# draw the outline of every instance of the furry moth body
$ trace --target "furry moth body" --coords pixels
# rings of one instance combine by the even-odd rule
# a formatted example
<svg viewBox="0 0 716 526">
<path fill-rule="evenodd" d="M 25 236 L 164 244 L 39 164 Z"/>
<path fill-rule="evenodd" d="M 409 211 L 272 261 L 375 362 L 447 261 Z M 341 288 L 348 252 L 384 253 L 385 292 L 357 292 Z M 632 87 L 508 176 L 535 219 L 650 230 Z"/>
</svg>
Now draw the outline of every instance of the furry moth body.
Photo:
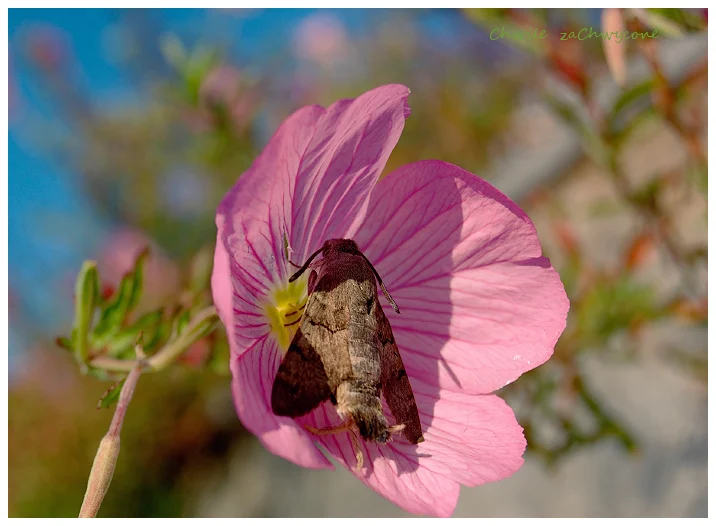
<svg viewBox="0 0 716 526">
<path fill-rule="evenodd" d="M 416 444 L 424 440 L 415 399 L 387 318 L 378 300 L 377 281 L 396 312 L 398 308 L 369 261 L 361 252 L 354 241 L 347 239 L 327 240 L 289 280 L 294 281 L 312 265 L 308 283 L 308 298 L 300 325 L 278 370 L 272 389 L 272 411 L 277 415 L 295 418 L 305 415 L 326 400 L 331 400 L 341 417 L 358 430 L 364 440 L 385 443 L 398 428 L 410 443 Z M 390 428 L 382 409 L 381 392 L 397 423 L 396 427 Z M 322 254 L 322 260 L 310 265 L 317 254 Z"/>
</svg>

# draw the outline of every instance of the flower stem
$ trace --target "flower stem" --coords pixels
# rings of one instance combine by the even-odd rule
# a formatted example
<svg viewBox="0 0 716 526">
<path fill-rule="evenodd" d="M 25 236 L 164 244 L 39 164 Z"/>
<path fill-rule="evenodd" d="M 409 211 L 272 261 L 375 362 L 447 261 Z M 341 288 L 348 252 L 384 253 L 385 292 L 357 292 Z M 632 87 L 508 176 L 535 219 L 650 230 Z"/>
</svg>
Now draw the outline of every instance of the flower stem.
<svg viewBox="0 0 716 526">
<path fill-rule="evenodd" d="M 102 439 L 98 448 L 89 476 L 87 488 L 79 515 L 80 518 L 92 518 L 96 516 L 112 479 L 120 449 L 120 433 L 128 406 L 131 400 L 138 380 L 146 364 L 141 345 L 136 345 L 137 359 L 121 390 L 119 398 L 108 432 Z"/>
</svg>

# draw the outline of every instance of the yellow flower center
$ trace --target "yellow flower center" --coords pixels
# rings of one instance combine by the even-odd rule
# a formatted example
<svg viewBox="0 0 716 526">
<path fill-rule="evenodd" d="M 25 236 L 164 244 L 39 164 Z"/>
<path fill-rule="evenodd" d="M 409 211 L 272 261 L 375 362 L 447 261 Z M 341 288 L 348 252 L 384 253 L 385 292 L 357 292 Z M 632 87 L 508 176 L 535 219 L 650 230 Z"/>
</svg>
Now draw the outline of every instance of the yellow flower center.
<svg viewBox="0 0 716 526">
<path fill-rule="evenodd" d="M 291 283 L 287 283 L 282 287 L 276 288 L 270 296 L 265 306 L 265 312 L 268 318 L 275 338 L 284 354 L 285 354 L 298 328 L 306 301 L 307 282 L 305 275 Z"/>
</svg>

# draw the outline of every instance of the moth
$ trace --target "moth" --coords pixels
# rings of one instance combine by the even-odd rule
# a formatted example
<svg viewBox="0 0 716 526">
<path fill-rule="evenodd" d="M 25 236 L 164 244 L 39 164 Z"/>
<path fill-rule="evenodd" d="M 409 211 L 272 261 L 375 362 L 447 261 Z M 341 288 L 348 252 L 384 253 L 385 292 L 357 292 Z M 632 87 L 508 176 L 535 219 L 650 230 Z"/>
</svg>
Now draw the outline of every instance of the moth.
<svg viewBox="0 0 716 526">
<path fill-rule="evenodd" d="M 414 395 L 388 320 L 378 300 L 376 280 L 396 313 L 401 312 L 388 292 L 376 270 L 354 241 L 349 239 L 330 239 L 323 244 L 288 281 L 293 282 L 311 267 L 308 282 L 308 297 L 299 327 L 280 365 L 273 384 L 271 401 L 273 414 L 295 418 L 305 415 L 326 400 L 331 400 L 344 422 L 339 426 L 322 430 L 308 429 L 319 434 L 358 431 L 364 440 L 386 443 L 394 432 L 401 432 L 410 443 L 417 444 L 424 440 Z M 395 426 L 390 427 L 382 410 L 381 393 L 397 422 Z M 312 263 L 320 253 L 323 259 Z M 359 453 L 359 468 L 363 455 Z"/>
</svg>

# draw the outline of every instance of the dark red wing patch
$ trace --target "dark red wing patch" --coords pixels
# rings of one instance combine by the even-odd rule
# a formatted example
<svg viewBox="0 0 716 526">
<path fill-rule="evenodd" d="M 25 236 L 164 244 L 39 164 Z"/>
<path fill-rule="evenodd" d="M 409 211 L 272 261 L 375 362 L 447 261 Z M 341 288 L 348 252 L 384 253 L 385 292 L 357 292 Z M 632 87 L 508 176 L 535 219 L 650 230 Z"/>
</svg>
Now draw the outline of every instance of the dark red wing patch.
<svg viewBox="0 0 716 526">
<path fill-rule="evenodd" d="M 378 335 L 382 345 L 381 358 L 381 383 L 385 400 L 398 425 L 406 425 L 402 433 L 410 443 L 416 444 L 424 440 L 418 411 L 408 376 L 406 372 L 388 320 L 383 311 L 380 302 L 376 302 L 376 314 Z"/>
<path fill-rule="evenodd" d="M 306 414 L 323 402 L 331 397 L 331 391 L 329 387 L 328 380 L 321 357 L 305 337 L 299 327 L 279 368 L 273 384 L 271 397 L 272 411 L 278 416 L 285 416 L 295 418 Z"/>
</svg>

